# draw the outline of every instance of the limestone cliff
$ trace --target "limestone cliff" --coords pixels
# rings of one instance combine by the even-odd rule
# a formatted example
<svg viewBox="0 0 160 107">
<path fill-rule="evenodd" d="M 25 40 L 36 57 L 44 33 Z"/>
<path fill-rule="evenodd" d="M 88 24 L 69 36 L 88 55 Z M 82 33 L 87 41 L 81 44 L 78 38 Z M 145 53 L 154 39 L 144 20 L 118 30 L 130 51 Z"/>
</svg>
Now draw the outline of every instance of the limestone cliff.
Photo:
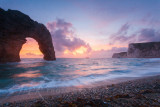
<svg viewBox="0 0 160 107">
<path fill-rule="evenodd" d="M 133 43 L 129 44 L 129 47 L 127 52 L 125 53 L 127 53 L 126 58 L 160 58 L 160 42 L 149 42 L 145 43 Z M 124 58 L 124 55 L 118 53 L 114 53 L 116 54 L 113 54 L 112 58 Z"/>
<path fill-rule="evenodd" d="M 127 51 L 127 56 L 130 58 L 160 58 L 160 42 L 149 42 L 147 43 L 135 43 L 129 44 L 128 53 Z"/>
<path fill-rule="evenodd" d="M 20 61 L 20 58 L 19 53 L 22 47 L 22 46 L 26 41 L 26 37 L 30 37 L 36 40 L 38 43 L 40 51 L 43 53 L 45 61 L 46 60 L 55 60 L 55 53 L 53 45 L 51 36 L 49 32 L 45 26 L 44 25 L 32 20 L 30 17 L 24 14 L 19 11 L 15 10 L 10 10 L 10 9 L 6 11 L 0 8 L 0 62 L 15 62 Z"/>
</svg>

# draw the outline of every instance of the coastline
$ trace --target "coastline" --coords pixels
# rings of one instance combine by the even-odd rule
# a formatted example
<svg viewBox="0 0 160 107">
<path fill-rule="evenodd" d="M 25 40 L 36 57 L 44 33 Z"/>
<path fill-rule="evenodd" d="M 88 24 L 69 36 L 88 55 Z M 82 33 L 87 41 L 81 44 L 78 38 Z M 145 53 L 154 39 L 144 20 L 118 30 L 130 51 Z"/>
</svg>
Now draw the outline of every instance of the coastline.
<svg viewBox="0 0 160 107">
<path fill-rule="evenodd" d="M 74 87 L 62 88 L 62 90 L 59 88 L 52 90 L 54 89 L 49 89 L 35 92 L 35 91 L 30 92 L 30 97 L 28 97 L 28 94 L 16 95 L 10 98 L 3 101 L 0 105 L 5 106 L 36 106 L 40 105 L 47 106 L 51 105 L 54 106 L 79 106 L 97 106 L 97 104 L 101 106 L 149 106 L 147 105 L 154 106 L 160 106 L 160 75 L 156 75 L 158 76 L 152 76 L 139 78 L 129 79 L 115 83 L 114 82 L 110 82 L 110 84 L 104 82 L 100 84 L 100 81 L 98 84 L 100 85 L 95 85 L 95 87 L 87 87 L 89 88 Z M 38 95 L 37 97 L 35 96 Z"/>
</svg>

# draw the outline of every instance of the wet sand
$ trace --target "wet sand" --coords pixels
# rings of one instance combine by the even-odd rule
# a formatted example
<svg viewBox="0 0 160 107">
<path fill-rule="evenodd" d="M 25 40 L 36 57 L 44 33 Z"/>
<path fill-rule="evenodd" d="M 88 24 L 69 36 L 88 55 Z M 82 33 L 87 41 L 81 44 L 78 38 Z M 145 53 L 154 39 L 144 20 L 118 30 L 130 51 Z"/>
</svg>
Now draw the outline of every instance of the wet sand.
<svg viewBox="0 0 160 107">
<path fill-rule="evenodd" d="M 10 97 L 8 97 L 4 96 L 4 100 L 2 97 L 1 102 L 1 106 L 24 106 L 31 107 L 29 106 L 36 107 L 49 107 L 47 106 L 56 107 L 103 107 L 110 106 L 108 107 L 116 106 L 114 107 L 123 106 L 121 107 L 128 106 L 134 106 L 132 107 L 139 106 L 139 107 L 146 106 L 155 106 L 160 107 L 160 75 L 156 76 L 154 76 L 142 78 L 141 79 L 137 78 L 123 79 L 122 80 L 118 82 L 118 81 L 101 82 L 93 84 L 91 85 L 93 86 L 86 87 L 82 86 L 76 87 L 57 88 L 52 89 L 38 90 L 39 91 L 34 90 L 27 92 L 16 93 Z"/>
</svg>

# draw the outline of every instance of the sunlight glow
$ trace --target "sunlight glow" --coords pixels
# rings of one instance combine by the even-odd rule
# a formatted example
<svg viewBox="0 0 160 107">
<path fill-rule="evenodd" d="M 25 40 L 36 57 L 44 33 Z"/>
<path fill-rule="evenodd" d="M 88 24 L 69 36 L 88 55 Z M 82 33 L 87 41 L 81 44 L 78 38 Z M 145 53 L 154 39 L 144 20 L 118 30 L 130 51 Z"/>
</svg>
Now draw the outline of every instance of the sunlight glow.
<svg viewBox="0 0 160 107">
<path fill-rule="evenodd" d="M 20 57 L 23 58 L 42 58 L 43 56 L 40 50 L 39 51 L 39 46 L 36 40 L 35 40 L 31 38 L 25 38 L 27 39 L 26 43 L 22 46 L 22 48 L 20 52 Z"/>
<path fill-rule="evenodd" d="M 38 70 L 35 71 L 28 71 L 23 73 L 17 74 L 16 73 L 13 77 L 15 78 L 20 77 L 33 78 L 42 76 L 42 74 L 38 72 L 41 72 Z"/>
<path fill-rule="evenodd" d="M 73 51 L 66 50 L 65 49 L 64 54 L 70 54 L 74 55 L 83 54 L 87 52 L 87 48 L 86 48 L 82 46 L 81 47 Z"/>
<path fill-rule="evenodd" d="M 128 45 L 122 45 L 124 44 L 118 45 L 112 45 L 107 44 L 103 45 L 96 45 L 91 48 L 95 51 L 106 50 L 110 50 L 114 47 L 120 48 L 123 47 L 128 47 Z"/>
</svg>

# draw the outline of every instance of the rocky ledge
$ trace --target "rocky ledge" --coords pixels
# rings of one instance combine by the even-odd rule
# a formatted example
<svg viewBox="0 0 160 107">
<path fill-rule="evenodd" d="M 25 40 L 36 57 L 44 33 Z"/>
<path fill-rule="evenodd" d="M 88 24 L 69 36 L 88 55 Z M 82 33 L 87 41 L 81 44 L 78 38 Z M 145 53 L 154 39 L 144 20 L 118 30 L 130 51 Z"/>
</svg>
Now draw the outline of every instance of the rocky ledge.
<svg viewBox="0 0 160 107">
<path fill-rule="evenodd" d="M 145 43 L 133 43 L 129 44 L 129 47 L 127 52 L 115 53 L 113 54 L 112 58 L 160 58 L 160 42 L 149 42 Z"/>
<path fill-rule="evenodd" d="M 45 61 L 46 60 L 55 60 L 55 53 L 53 45 L 52 40 L 50 33 L 44 25 L 32 20 L 30 17 L 24 14 L 19 11 L 15 10 L 10 10 L 10 9 L 6 11 L 0 8 L 0 62 L 16 62 L 20 61 L 20 57 L 19 54 L 23 44 L 26 42 L 26 38 L 29 37 L 30 37 L 36 40 L 38 43 L 40 51 L 43 53 Z"/>
</svg>

